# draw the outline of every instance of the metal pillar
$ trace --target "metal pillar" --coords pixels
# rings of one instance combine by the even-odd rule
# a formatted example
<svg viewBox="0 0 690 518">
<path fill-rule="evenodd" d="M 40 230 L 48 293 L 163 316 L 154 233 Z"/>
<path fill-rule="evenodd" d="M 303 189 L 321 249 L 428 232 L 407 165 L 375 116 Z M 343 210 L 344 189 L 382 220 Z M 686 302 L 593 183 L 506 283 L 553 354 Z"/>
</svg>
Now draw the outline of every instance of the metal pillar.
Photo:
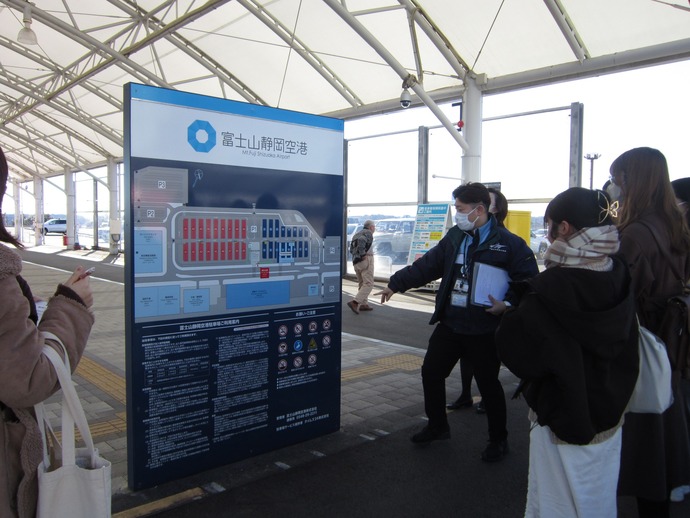
<svg viewBox="0 0 690 518">
<path fill-rule="evenodd" d="M 463 95 L 463 116 L 465 139 L 469 146 L 462 158 L 462 168 L 461 177 L 464 182 L 476 182 L 481 181 L 481 161 L 483 98 L 474 78 L 468 76 L 465 80 L 465 84 L 466 88 Z"/>
<path fill-rule="evenodd" d="M 94 177 L 93 182 L 93 244 L 92 249 L 97 251 L 98 247 L 98 231 L 99 227 L 98 208 L 98 181 Z"/>
<path fill-rule="evenodd" d="M 417 196 L 419 204 L 423 204 L 428 203 L 429 171 L 429 128 L 421 125 L 418 129 L 418 183 Z"/>
<path fill-rule="evenodd" d="M 34 202 L 35 208 L 34 212 L 35 216 L 35 244 L 38 246 L 44 243 L 43 234 L 44 212 L 44 207 L 43 203 L 44 199 L 43 183 L 43 179 L 36 176 L 33 181 L 34 187 Z"/>
<path fill-rule="evenodd" d="M 64 177 L 66 200 L 67 243 L 67 248 L 71 250 L 75 248 L 75 245 L 78 241 L 78 236 L 76 230 L 76 200 L 74 178 L 74 172 L 67 168 L 65 168 Z"/>
<path fill-rule="evenodd" d="M 120 196 L 119 179 L 117 169 L 117 165 L 113 157 L 109 157 L 107 164 L 107 171 L 109 194 L 109 254 L 117 254 L 119 251 L 119 244 L 121 237 L 121 223 L 119 205 Z"/>
<path fill-rule="evenodd" d="M 584 158 L 590 161 L 590 185 L 589 187 L 591 191 L 593 188 L 594 165 L 594 161 L 599 158 L 600 158 L 601 155 L 597 153 L 593 153 L 595 154 L 588 154 L 584 156 Z"/>
<path fill-rule="evenodd" d="M 583 123 L 584 105 L 581 103 L 571 103 L 570 148 L 570 162 L 569 187 L 580 187 L 582 184 L 582 170 L 583 148 Z"/>
<path fill-rule="evenodd" d="M 20 186 L 18 181 L 12 181 L 13 192 L 14 212 L 14 235 L 21 241 L 23 241 L 23 217 L 21 213 L 21 208 L 20 199 L 21 193 Z"/>
</svg>

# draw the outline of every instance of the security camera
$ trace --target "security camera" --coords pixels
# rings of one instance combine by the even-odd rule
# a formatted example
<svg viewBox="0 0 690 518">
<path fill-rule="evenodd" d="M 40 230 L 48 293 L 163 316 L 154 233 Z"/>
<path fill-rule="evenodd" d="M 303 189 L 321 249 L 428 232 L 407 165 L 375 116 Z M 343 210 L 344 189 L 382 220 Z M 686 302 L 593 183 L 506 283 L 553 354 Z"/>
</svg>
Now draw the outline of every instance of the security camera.
<svg viewBox="0 0 690 518">
<path fill-rule="evenodd" d="M 400 97 L 400 104 L 402 108 L 408 108 L 411 104 L 411 96 L 408 90 L 409 89 L 403 89 L 403 90 Z"/>
</svg>

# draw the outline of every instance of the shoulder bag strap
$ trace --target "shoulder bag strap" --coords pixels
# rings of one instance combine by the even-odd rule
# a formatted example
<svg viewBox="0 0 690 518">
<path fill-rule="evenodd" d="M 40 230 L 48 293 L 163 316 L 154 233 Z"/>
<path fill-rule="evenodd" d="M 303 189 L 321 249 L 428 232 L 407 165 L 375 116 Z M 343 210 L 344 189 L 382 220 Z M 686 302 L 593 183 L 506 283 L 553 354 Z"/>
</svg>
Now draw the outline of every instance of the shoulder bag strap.
<svg viewBox="0 0 690 518">
<path fill-rule="evenodd" d="M 92 460 L 92 467 L 96 456 L 95 448 L 86 417 L 72 380 L 67 357 L 64 361 L 54 348 L 45 345 L 42 352 L 52 363 L 59 379 L 63 394 L 62 417 L 62 456 L 63 465 L 75 465 L 75 448 L 74 429 L 75 423 L 80 433 Z M 59 338 L 51 333 L 44 333 L 47 338 L 57 341 L 62 344 Z"/>
<path fill-rule="evenodd" d="M 667 260 L 669 264 L 670 268 L 681 284 L 683 293 L 688 293 L 688 279 L 685 279 L 683 273 L 678 271 L 678 270 L 675 266 L 674 261 L 670 253 L 670 251 L 659 242 L 653 228 L 645 222 L 640 220 L 639 222 L 648 229 L 652 237 L 656 243 L 661 252 Z M 686 258 L 687 263 L 690 258 Z"/>
</svg>

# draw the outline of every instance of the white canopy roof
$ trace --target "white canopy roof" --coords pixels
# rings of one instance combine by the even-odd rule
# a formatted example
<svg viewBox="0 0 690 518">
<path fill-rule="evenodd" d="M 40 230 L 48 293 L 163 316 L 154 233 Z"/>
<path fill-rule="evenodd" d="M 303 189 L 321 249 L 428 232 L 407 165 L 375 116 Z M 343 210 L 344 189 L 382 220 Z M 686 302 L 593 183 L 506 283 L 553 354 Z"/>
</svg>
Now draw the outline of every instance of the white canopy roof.
<svg viewBox="0 0 690 518">
<path fill-rule="evenodd" d="M 690 58 L 690 7 L 679 0 L 236 0 L 35 0 L 30 12 L 31 26 L 37 36 L 38 45 L 18 44 L 17 34 L 24 25 L 26 0 L 1 0 L 0 19 L 0 110 L 2 114 L 0 144 L 9 157 L 12 176 L 23 179 L 61 174 L 66 170 L 82 170 L 122 156 L 123 134 L 122 99 L 124 83 L 136 82 L 304 112 L 349 118 L 398 109 L 403 79 L 410 74 L 436 102 L 461 98 L 463 81 L 474 80 L 483 92 L 495 92 Z"/>
</svg>

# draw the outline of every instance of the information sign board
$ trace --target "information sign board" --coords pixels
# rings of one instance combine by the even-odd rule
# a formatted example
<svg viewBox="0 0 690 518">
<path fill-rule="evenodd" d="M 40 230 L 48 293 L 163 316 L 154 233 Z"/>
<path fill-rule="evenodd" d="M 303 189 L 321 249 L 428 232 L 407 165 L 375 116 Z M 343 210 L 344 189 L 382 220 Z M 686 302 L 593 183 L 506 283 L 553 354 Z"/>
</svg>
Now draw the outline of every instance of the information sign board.
<svg viewBox="0 0 690 518">
<path fill-rule="evenodd" d="M 341 287 L 340 266 L 343 220 L 343 122 L 339 120 L 129 83 L 125 88 L 125 177 L 127 194 L 126 317 L 128 457 L 128 481 L 131 489 L 140 489 L 338 430 L 340 425 Z"/>
<path fill-rule="evenodd" d="M 433 204 L 420 204 L 417 208 L 414 231 L 410 247 L 408 258 L 408 265 L 412 263 L 437 244 L 452 226 L 452 219 L 450 211 L 450 204 L 446 203 L 437 203 Z"/>
</svg>

